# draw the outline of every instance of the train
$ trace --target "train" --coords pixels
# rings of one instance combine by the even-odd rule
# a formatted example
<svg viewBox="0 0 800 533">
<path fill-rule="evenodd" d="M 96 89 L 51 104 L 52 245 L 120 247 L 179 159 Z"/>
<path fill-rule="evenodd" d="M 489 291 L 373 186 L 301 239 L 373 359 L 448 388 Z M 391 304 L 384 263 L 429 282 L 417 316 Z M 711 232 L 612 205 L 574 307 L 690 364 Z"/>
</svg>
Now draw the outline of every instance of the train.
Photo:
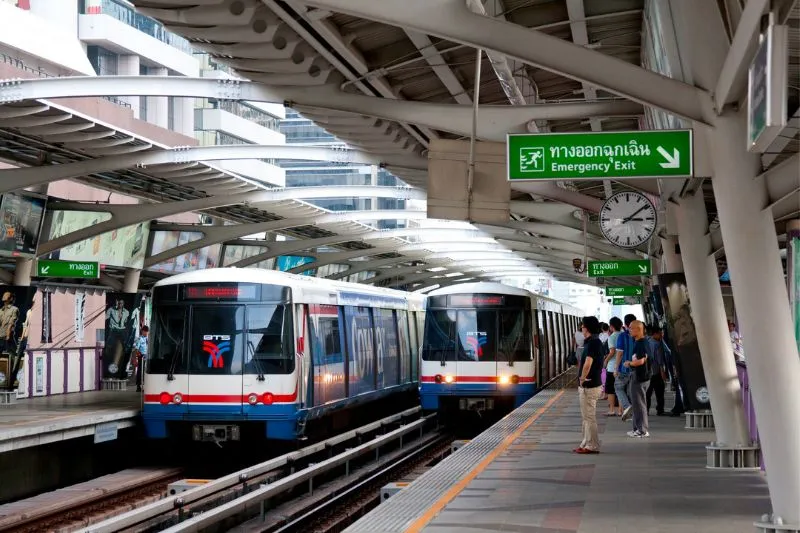
<svg viewBox="0 0 800 533">
<path fill-rule="evenodd" d="M 465 411 L 500 414 L 518 407 L 533 396 L 537 390 L 567 369 L 567 359 L 575 332 L 580 324 L 581 314 L 578 309 L 522 289 L 492 282 L 476 282 L 437 289 L 427 293 L 426 314 L 421 352 L 420 399 L 423 410 L 453 414 Z"/>
<path fill-rule="evenodd" d="M 309 425 L 358 407 L 371 407 L 376 401 L 392 401 L 397 394 L 412 394 L 416 400 L 425 296 L 412 293 L 259 269 L 216 268 L 187 272 L 158 281 L 153 288 L 149 354 L 145 366 L 142 418 L 148 439 L 174 439 L 216 443 L 259 440 L 290 441 L 305 438 Z"/>
</svg>

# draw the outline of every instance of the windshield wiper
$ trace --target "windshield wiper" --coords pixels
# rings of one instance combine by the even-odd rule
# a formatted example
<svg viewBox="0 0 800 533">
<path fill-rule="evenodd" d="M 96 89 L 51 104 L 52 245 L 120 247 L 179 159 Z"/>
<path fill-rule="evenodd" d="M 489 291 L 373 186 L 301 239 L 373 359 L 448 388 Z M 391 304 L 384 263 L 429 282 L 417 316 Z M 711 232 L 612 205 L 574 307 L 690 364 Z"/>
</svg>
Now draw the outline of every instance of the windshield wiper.
<svg viewBox="0 0 800 533">
<path fill-rule="evenodd" d="M 253 343 L 248 338 L 247 345 L 251 353 L 251 359 L 258 373 L 257 376 L 257 381 L 265 381 L 265 377 L 260 363 L 255 354 L 255 347 Z"/>
</svg>

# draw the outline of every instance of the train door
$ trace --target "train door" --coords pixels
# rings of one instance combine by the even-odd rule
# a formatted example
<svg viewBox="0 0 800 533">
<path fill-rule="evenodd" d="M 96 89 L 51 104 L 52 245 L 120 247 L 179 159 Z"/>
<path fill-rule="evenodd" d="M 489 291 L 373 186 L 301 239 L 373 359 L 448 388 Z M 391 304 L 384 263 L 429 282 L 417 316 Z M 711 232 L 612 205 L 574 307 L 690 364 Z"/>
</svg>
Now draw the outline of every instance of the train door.
<svg viewBox="0 0 800 533">
<path fill-rule="evenodd" d="M 457 324 L 457 338 L 458 342 L 456 358 L 456 379 L 462 390 L 479 393 L 491 392 L 497 390 L 498 365 L 507 366 L 506 361 L 500 362 L 500 347 L 497 342 L 498 336 L 497 312 L 493 310 L 462 309 L 458 311 Z"/>
<path fill-rule="evenodd" d="M 243 375 L 243 356 L 245 349 L 244 331 L 245 310 L 243 305 L 194 305 L 191 311 L 190 324 L 188 388 L 187 411 L 193 414 L 206 414 L 215 416 L 234 415 L 242 415 Z"/>
</svg>

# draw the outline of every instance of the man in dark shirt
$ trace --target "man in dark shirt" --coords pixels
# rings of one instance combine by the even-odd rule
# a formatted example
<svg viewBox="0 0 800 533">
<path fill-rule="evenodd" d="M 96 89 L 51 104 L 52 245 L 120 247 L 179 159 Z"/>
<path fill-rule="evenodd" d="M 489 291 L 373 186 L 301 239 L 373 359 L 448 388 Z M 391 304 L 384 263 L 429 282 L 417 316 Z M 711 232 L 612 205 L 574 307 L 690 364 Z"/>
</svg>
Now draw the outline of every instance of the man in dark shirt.
<svg viewBox="0 0 800 533">
<path fill-rule="evenodd" d="M 656 414 L 663 417 L 665 406 L 665 385 L 668 375 L 668 367 L 664 349 L 661 326 L 653 325 L 650 329 L 650 334 L 648 340 L 648 357 L 650 357 L 653 371 L 646 393 L 647 407 L 648 415 L 651 407 L 651 399 L 654 392 L 656 400 Z"/>
<path fill-rule="evenodd" d="M 598 454 L 600 446 L 596 416 L 596 406 L 602 392 L 601 372 L 603 367 L 604 356 L 603 343 L 599 340 L 600 324 L 597 318 L 592 316 L 582 318 L 581 328 L 585 338 L 584 346 L 579 364 L 579 392 L 583 430 L 583 439 L 580 446 L 574 450 L 575 453 L 584 454 Z"/>
<path fill-rule="evenodd" d="M 643 323 L 637 320 L 631 323 L 629 327 L 631 335 L 635 341 L 632 360 L 623 362 L 624 366 L 632 370 L 630 390 L 632 394 L 630 398 L 633 409 L 633 430 L 628 432 L 628 436 L 636 438 L 650 437 L 648 430 L 649 427 L 645 392 L 650 380 L 647 344 Z"/>
</svg>

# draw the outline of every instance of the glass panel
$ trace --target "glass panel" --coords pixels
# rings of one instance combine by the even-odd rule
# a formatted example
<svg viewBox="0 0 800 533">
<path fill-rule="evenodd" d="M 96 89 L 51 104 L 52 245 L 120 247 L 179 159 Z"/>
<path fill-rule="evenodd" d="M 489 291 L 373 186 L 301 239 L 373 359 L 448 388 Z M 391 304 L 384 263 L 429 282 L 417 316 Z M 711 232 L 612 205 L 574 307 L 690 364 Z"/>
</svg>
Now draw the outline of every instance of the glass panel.
<svg viewBox="0 0 800 533">
<path fill-rule="evenodd" d="M 192 310 L 191 327 L 191 349 L 189 353 L 189 373 L 200 374 L 236 375 L 242 373 L 243 338 L 244 330 L 244 306 L 238 305 L 219 305 L 215 306 L 194 306 Z"/>
<path fill-rule="evenodd" d="M 392 310 L 382 309 L 373 309 L 378 367 L 378 387 L 381 388 L 398 384 L 398 338 L 394 314 Z"/>
<path fill-rule="evenodd" d="M 294 369 L 293 338 L 288 307 L 283 305 L 260 305 L 247 307 L 247 352 L 244 373 L 249 374 L 290 374 Z"/>
<path fill-rule="evenodd" d="M 455 341 L 455 325 L 457 313 L 455 310 L 436 310 L 428 313 L 425 323 L 425 331 L 424 335 L 425 343 L 423 347 L 422 359 L 426 361 L 454 361 L 456 344 Z"/>
<path fill-rule="evenodd" d="M 344 310 L 345 315 L 347 346 L 349 359 L 348 376 L 350 387 L 349 392 L 351 396 L 374 390 L 375 378 L 375 362 L 373 340 L 373 326 L 371 317 L 370 308 L 347 306 Z"/>
<path fill-rule="evenodd" d="M 529 319 L 530 315 L 526 312 L 514 311 L 500 311 L 498 315 L 499 317 L 500 339 L 499 343 L 500 347 L 497 359 L 500 361 L 504 360 L 519 361 L 531 361 L 531 353 Z"/>
<path fill-rule="evenodd" d="M 331 401 L 346 398 L 345 368 L 342 350 L 342 333 L 340 329 L 339 308 L 335 306 L 311 304 L 309 308 L 309 325 L 313 363 L 315 368 L 314 385 L 314 400 L 317 406 Z"/>
<path fill-rule="evenodd" d="M 185 373 L 186 367 L 183 345 L 185 341 L 185 326 L 187 322 L 186 312 L 189 308 L 174 306 L 162 306 L 155 309 L 152 325 L 153 330 L 150 336 L 150 353 L 147 359 L 148 372 L 154 374 Z"/>
<path fill-rule="evenodd" d="M 483 311 L 461 310 L 458 313 L 457 327 L 458 341 L 458 361 L 490 362 L 497 360 L 496 332 L 497 311 Z"/>
<path fill-rule="evenodd" d="M 399 342 L 400 372 L 399 379 L 400 383 L 407 383 L 411 381 L 411 358 L 415 356 L 416 351 L 412 352 L 410 340 L 408 317 L 407 311 L 402 310 L 396 310 L 396 317 Z"/>
</svg>

